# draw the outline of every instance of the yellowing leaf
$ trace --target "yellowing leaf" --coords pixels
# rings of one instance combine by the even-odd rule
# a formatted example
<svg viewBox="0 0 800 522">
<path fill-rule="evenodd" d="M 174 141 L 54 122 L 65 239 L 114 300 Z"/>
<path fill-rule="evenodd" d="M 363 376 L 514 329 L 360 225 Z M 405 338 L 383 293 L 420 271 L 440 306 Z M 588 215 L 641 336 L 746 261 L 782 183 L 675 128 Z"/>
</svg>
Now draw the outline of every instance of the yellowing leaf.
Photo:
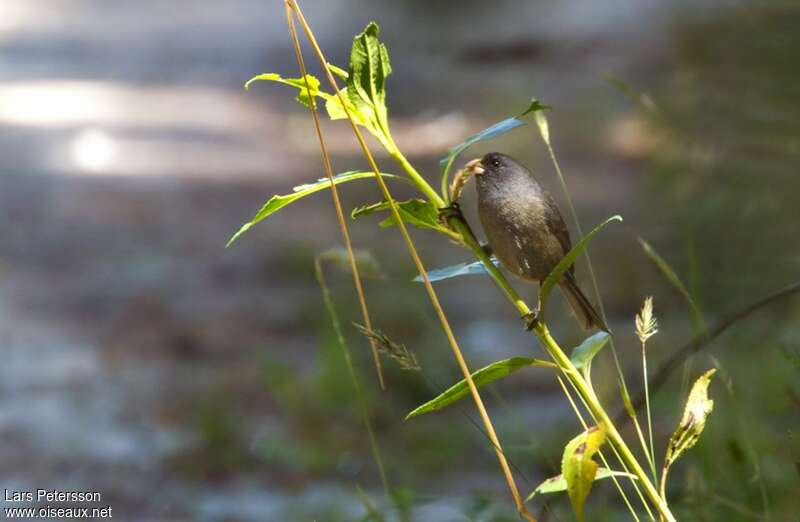
<svg viewBox="0 0 800 522">
<path fill-rule="evenodd" d="M 305 106 L 309 106 L 311 97 L 321 96 L 323 93 L 319 90 L 320 84 L 319 80 L 315 77 L 307 74 L 305 78 L 284 78 L 278 74 L 274 73 L 265 73 L 257 75 L 249 80 L 245 84 L 245 90 L 249 90 L 250 86 L 255 82 L 260 81 L 271 81 L 295 87 L 299 90 L 296 100 Z"/>
<path fill-rule="evenodd" d="M 708 417 L 712 411 L 714 402 L 708 398 L 708 387 L 716 369 L 711 369 L 698 378 L 691 389 L 680 423 L 670 439 L 666 452 L 664 468 L 669 468 L 673 462 L 687 450 L 694 446 L 699 439 L 704 429 Z"/>
<path fill-rule="evenodd" d="M 598 469 L 598 464 L 591 458 L 606 441 L 606 431 L 602 424 L 591 428 L 574 438 L 566 445 L 562 459 L 562 474 L 566 482 L 568 494 L 574 511 L 579 521 L 584 522 L 584 505 L 596 476 Z"/>
</svg>

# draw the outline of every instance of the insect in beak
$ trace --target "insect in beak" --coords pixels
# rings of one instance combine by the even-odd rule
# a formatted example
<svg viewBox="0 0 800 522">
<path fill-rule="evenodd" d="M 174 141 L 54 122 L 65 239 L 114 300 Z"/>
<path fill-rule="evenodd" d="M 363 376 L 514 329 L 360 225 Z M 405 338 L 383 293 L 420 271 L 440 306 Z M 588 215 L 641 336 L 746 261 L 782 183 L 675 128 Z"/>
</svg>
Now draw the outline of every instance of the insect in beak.
<svg viewBox="0 0 800 522">
<path fill-rule="evenodd" d="M 481 162 L 480 157 L 467 162 L 464 169 L 474 174 L 479 175 L 483 174 L 485 171 L 484 167 Z"/>
</svg>

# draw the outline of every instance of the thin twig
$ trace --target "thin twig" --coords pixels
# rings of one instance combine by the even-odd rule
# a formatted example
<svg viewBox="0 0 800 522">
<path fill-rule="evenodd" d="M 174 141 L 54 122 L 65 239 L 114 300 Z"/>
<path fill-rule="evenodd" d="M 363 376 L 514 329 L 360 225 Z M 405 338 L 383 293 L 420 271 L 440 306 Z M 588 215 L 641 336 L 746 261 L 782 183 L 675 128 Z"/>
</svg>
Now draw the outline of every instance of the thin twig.
<svg viewBox="0 0 800 522">
<path fill-rule="evenodd" d="M 311 91 L 300 44 L 295 27 L 291 9 L 289 3 L 285 4 L 287 21 L 299 68 L 309 94 L 309 107 L 316 133 L 318 137 L 326 175 L 330 182 L 330 187 L 340 229 L 349 259 L 355 287 L 364 323 L 367 328 L 371 330 L 372 326 L 358 268 L 353 251 L 352 244 L 343 211 L 336 184 L 333 179 L 333 170 L 327 147 L 320 126 L 315 97 L 311 95 Z M 385 384 L 376 342 L 373 338 L 369 338 L 373 359 L 381 389 L 385 391 Z"/>
<path fill-rule="evenodd" d="M 704 333 L 697 336 L 670 356 L 668 360 L 660 365 L 650 382 L 650 393 L 654 392 L 663 386 L 669 377 L 681 364 L 686 357 L 701 350 L 713 341 L 733 325 L 749 316 L 760 309 L 779 300 L 800 292 L 800 281 L 797 281 L 729 315 L 718 322 Z M 635 399 L 632 400 L 633 408 L 637 411 L 645 402 L 644 390 L 640 390 Z M 616 417 L 616 422 L 623 425 L 629 417 L 626 412 L 622 411 Z"/>
</svg>

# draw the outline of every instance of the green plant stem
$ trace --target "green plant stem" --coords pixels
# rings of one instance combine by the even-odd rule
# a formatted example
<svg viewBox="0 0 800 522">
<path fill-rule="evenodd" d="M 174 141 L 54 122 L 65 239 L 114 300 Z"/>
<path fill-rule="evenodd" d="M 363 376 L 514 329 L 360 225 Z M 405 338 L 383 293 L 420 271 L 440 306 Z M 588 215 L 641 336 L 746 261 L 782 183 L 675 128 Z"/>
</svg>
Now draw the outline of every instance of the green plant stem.
<svg viewBox="0 0 800 522">
<path fill-rule="evenodd" d="M 409 176 L 420 191 L 433 203 L 439 208 L 443 207 L 447 204 L 430 185 L 408 161 L 402 153 L 392 144 L 395 150 L 389 149 L 389 152 L 395 160 L 399 163 Z"/>
<path fill-rule="evenodd" d="M 654 443 L 650 401 L 648 381 L 647 360 L 645 347 L 645 343 L 641 342 L 642 354 L 643 377 L 646 403 L 646 409 L 648 425 L 649 447 L 650 445 L 648 459 L 653 474 L 654 482 L 658 480 L 654 461 L 655 461 Z M 647 453 L 646 447 L 644 452 Z"/>
<path fill-rule="evenodd" d="M 637 434 L 639 440 L 643 451 L 646 457 L 655 481 L 657 481 L 657 477 L 655 469 L 655 465 L 653 459 L 650 454 L 647 443 L 646 443 L 643 432 L 636 416 L 632 417 Z"/>
<path fill-rule="evenodd" d="M 635 457 L 617 430 L 609 416 L 594 393 L 566 355 L 551 336 L 546 326 L 540 322 L 534 330 L 547 351 L 577 388 L 579 393 L 585 400 L 590 412 L 597 418 L 598 422 L 606 425 L 608 439 L 619 451 L 623 460 L 630 469 L 636 475 L 650 500 L 668 522 L 675 522 L 675 518 L 644 470 Z"/>
<path fill-rule="evenodd" d="M 675 518 L 662 498 L 646 472 L 639 463 L 617 430 L 611 419 L 586 381 L 554 339 L 550 335 L 548 330 L 543 322 L 539 322 L 533 331 L 558 366 L 575 386 L 595 418 L 607 426 L 609 440 L 619 452 L 623 461 L 638 478 L 648 497 L 667 522 L 675 522 Z M 482 262 L 492 278 L 523 318 L 532 311 L 496 266 L 490 261 L 489 257 L 480 245 L 466 221 L 456 213 L 448 217 L 449 224 L 463 237 L 463 243 Z M 442 206 L 443 201 L 439 196 L 398 150 L 390 151 L 421 191 L 430 197 L 432 202 Z"/>
<path fill-rule="evenodd" d="M 655 520 L 652 512 L 636 480 L 631 479 L 631 484 L 651 520 Z M 584 398 L 580 394 L 572 381 L 570 379 L 569 383 L 572 389 L 578 396 L 585 410 L 589 412 L 592 417 L 593 422 L 597 425 L 599 423 L 595 415 L 592 414 Z M 619 452 L 615 446 L 611 443 L 610 447 L 620 465 L 625 472 L 630 473 L 630 469 L 626 465 Z M 604 459 L 604 464 L 610 469 L 608 464 Z M 598 452 L 602 459 L 603 458 L 602 453 Z"/>
</svg>

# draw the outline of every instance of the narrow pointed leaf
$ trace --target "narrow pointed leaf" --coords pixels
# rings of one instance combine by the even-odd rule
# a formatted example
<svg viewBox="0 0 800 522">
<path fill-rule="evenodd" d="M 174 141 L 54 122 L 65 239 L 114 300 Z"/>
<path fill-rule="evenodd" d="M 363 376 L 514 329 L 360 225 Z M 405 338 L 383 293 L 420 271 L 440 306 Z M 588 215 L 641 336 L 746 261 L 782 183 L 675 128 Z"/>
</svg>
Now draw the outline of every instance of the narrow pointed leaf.
<svg viewBox="0 0 800 522">
<path fill-rule="evenodd" d="M 665 458 L 665 468 L 669 468 L 673 462 L 689 449 L 694 446 L 699 439 L 704 429 L 708 417 L 712 411 L 714 402 L 708 398 L 708 387 L 716 369 L 710 369 L 696 380 L 690 392 L 680 423 L 671 438 L 667 447 Z"/>
<path fill-rule="evenodd" d="M 230 246 L 236 239 L 256 224 L 284 207 L 304 197 L 324 189 L 330 188 L 330 180 L 325 177 L 313 183 L 296 186 L 291 194 L 272 196 L 262 207 L 250 221 L 246 223 L 231 237 L 226 246 Z M 367 172 L 349 171 L 333 177 L 334 184 L 338 184 L 360 179 L 374 177 L 374 172 Z M 402 179 L 395 175 L 383 173 L 382 176 L 386 178 L 393 178 Z"/>
<path fill-rule="evenodd" d="M 609 218 L 595 228 L 581 239 L 561 260 L 545 279 L 541 286 L 539 294 L 540 305 L 543 307 L 554 285 L 561 280 L 562 276 L 566 272 L 576 259 L 587 247 L 589 243 L 596 234 L 612 221 L 622 221 L 622 216 L 616 215 Z"/>
<path fill-rule="evenodd" d="M 522 368 L 531 366 L 555 368 L 554 363 L 525 357 L 514 357 L 493 363 L 471 374 L 475 385 L 479 387 L 511 374 Z M 461 380 L 446 390 L 442 394 L 413 410 L 406 416 L 405 420 L 423 414 L 442 409 L 469 394 L 469 387 L 466 380 Z"/>
<path fill-rule="evenodd" d="M 435 282 L 461 276 L 472 275 L 488 275 L 488 272 L 482 262 L 478 261 L 477 262 L 463 263 L 442 268 L 430 270 L 427 274 L 430 281 Z M 490 259 L 496 267 L 501 266 L 499 262 L 493 255 Z M 420 283 L 423 282 L 422 277 L 418 275 L 412 281 Z"/>
<path fill-rule="evenodd" d="M 462 142 L 448 149 L 448 154 L 440 162 L 441 171 L 443 176 L 446 177 L 452 165 L 457 157 L 468 148 L 476 143 L 497 137 L 525 124 L 522 118 L 527 115 L 533 112 L 537 112 L 550 108 L 540 103 L 537 99 L 532 99 L 527 109 L 517 116 L 505 119 L 477 133 L 470 136 Z"/>
<path fill-rule="evenodd" d="M 525 500 L 525 502 L 532 500 L 536 495 L 561 492 L 567 490 L 567 483 L 562 473 L 553 477 L 547 479 L 537 486 L 528 496 Z M 623 477 L 638 480 L 635 474 L 620 471 L 616 471 L 603 467 L 598 467 L 594 480 L 596 481 L 612 477 Z"/>
<path fill-rule="evenodd" d="M 587 338 L 578 346 L 572 351 L 571 359 L 576 368 L 582 368 L 589 364 L 597 353 L 605 346 L 610 338 L 610 336 L 607 332 L 601 331 Z"/>
<path fill-rule="evenodd" d="M 600 425 L 591 428 L 572 439 L 565 447 L 562 460 L 562 474 L 566 482 L 568 494 L 574 511 L 579 521 L 584 522 L 584 505 L 596 476 L 598 469 L 598 464 L 591 458 L 606 441 L 606 433 L 604 427 Z"/>
<path fill-rule="evenodd" d="M 687 301 L 690 307 L 693 319 L 697 325 L 701 330 L 705 329 L 702 313 L 696 302 L 687 289 L 678 275 L 668 262 L 646 241 L 642 237 L 637 238 L 645 253 L 656 265 L 665 277 L 684 297 Z"/>
</svg>

